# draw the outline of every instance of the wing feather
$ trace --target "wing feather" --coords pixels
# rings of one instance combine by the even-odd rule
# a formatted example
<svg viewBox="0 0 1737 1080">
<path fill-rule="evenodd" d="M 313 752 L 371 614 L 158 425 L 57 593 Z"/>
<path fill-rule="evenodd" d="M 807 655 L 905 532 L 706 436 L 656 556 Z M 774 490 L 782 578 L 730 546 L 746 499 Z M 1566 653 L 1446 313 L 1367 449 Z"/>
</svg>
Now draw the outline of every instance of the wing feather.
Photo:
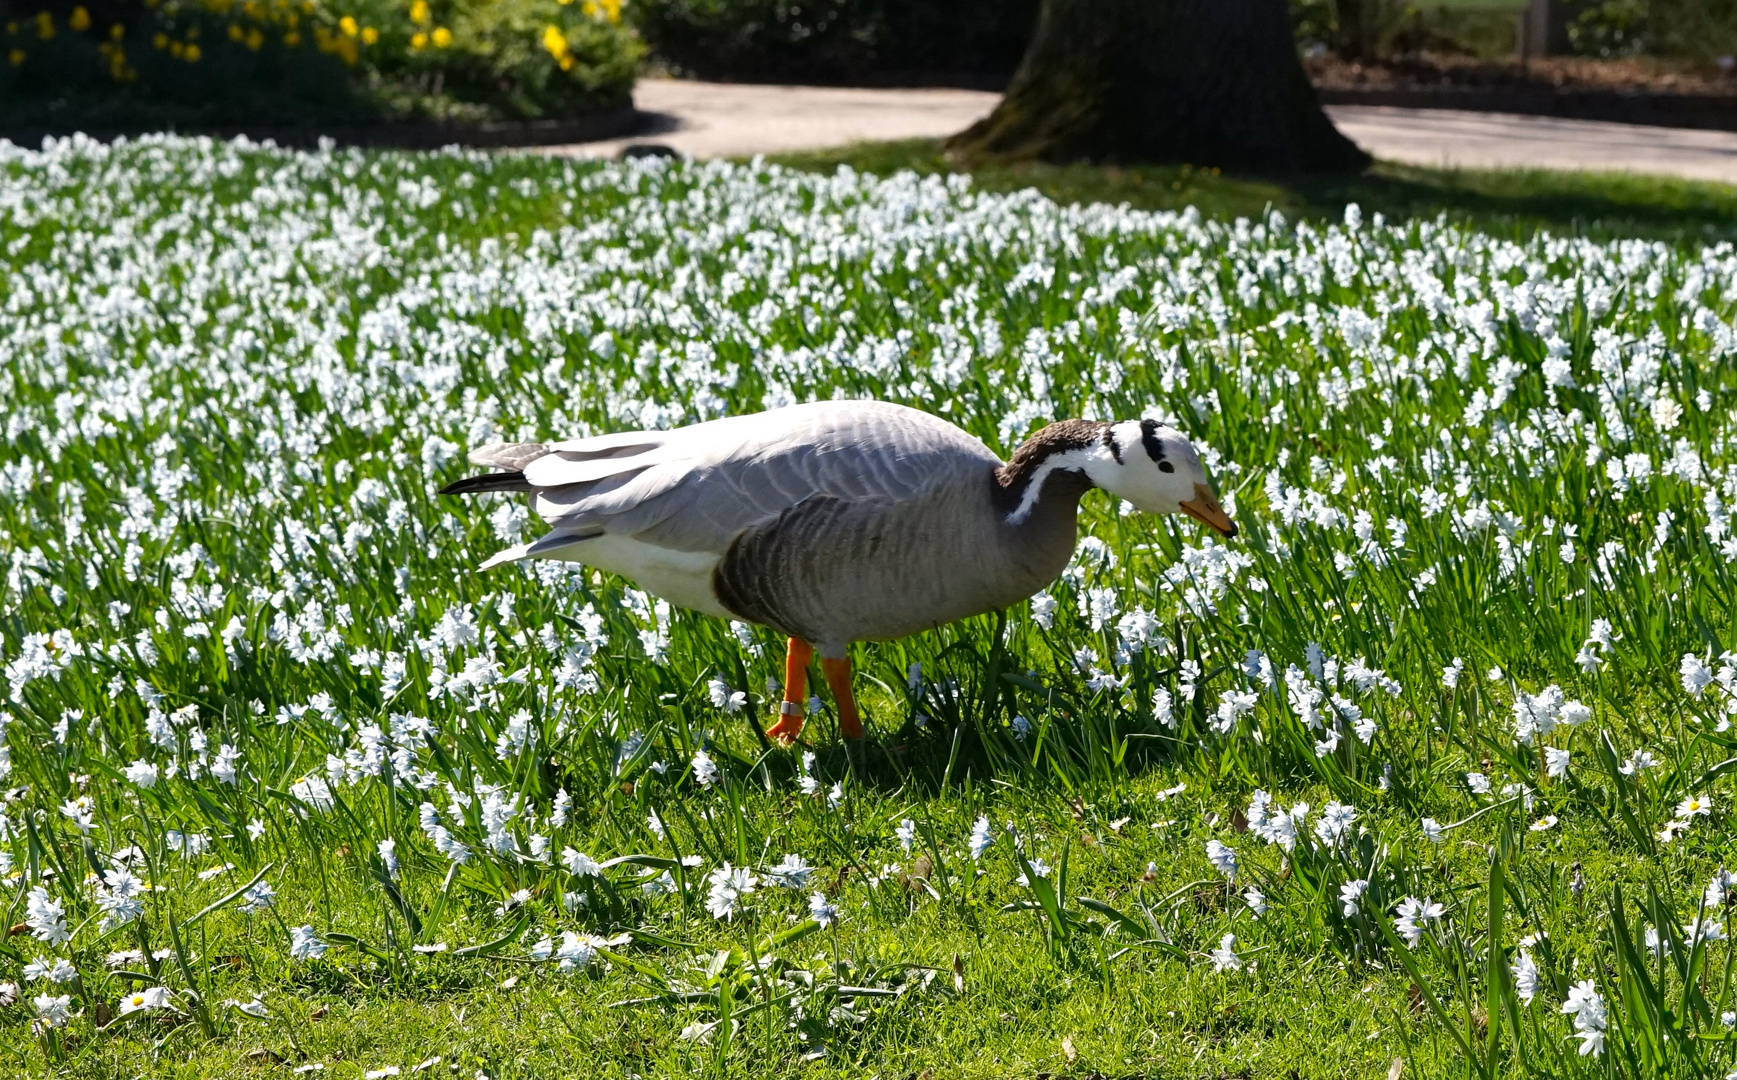
<svg viewBox="0 0 1737 1080">
<path fill-rule="evenodd" d="M 744 532 L 815 496 L 897 502 L 925 496 L 947 485 L 974 481 L 1001 462 L 982 442 L 945 421 L 914 409 L 873 401 L 820 402 L 713 421 L 665 432 L 630 432 L 554 444 L 526 468 L 537 512 L 561 532 L 598 530 L 637 538 L 672 550 L 723 552 Z"/>
</svg>

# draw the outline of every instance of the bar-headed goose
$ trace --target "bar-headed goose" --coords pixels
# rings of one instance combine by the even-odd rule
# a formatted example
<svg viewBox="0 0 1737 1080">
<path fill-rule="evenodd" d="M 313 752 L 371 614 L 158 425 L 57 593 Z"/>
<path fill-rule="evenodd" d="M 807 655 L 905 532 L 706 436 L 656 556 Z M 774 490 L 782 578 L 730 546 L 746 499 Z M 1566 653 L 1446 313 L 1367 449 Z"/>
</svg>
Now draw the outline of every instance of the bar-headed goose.
<svg viewBox="0 0 1737 1080">
<path fill-rule="evenodd" d="M 492 444 L 472 452 L 470 462 L 502 470 L 450 483 L 441 494 L 529 491 L 534 509 L 554 528 L 534 541 L 501 551 L 482 564 L 484 568 L 531 557 L 578 561 L 631 579 L 651 593 L 700 612 L 762 624 L 789 636 L 784 702 L 773 736 L 793 740 L 802 727 L 807 667 L 816 649 L 839 709 L 842 734 L 860 739 L 862 729 L 851 691 L 850 642 L 893 639 L 1013 604 L 1047 587 L 1063 570 L 1075 549 L 1077 503 L 1096 486 L 1148 513 L 1187 513 L 1228 537 L 1237 528 L 1222 508 L 1190 441 L 1153 420 L 1110 422 L 1067 420 L 1045 427 L 1003 463 L 984 443 L 950 423 L 912 408 L 876 401 L 849 400 L 804 404 L 662 431 L 633 431 L 546 444 Z"/>
</svg>

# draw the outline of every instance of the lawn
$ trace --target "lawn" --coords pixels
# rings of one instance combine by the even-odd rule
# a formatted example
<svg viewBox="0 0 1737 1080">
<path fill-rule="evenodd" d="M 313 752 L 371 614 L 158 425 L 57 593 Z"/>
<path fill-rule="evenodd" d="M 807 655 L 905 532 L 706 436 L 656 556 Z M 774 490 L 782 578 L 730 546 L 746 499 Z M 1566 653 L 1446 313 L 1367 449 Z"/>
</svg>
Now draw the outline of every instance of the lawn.
<svg viewBox="0 0 1737 1080">
<path fill-rule="evenodd" d="M 1441 214 L 1495 236 L 1521 240 L 1541 230 L 1606 240 L 1639 237 L 1711 244 L 1730 239 L 1737 230 L 1737 188 L 1710 182 L 1638 174 L 1528 170 L 1460 170 L 1377 162 L 1366 174 L 1292 177 L 1226 176 L 1215 170 L 1181 166 L 1112 167 L 1034 163 L 984 165 L 971 171 L 976 189 L 1001 193 L 1036 188 L 1057 201 L 1123 203 L 1144 210 L 1183 210 L 1191 206 L 1212 217 L 1258 219 L 1274 208 L 1292 219 L 1339 221 L 1347 204 L 1355 201 L 1367 214 L 1379 212 L 1395 219 L 1435 219 Z M 885 176 L 906 169 L 925 175 L 956 172 L 934 139 L 860 144 L 838 150 L 778 156 L 776 162 L 804 170 L 830 172 L 840 165 Z"/>
<path fill-rule="evenodd" d="M 0 153 L 0 387 L 10 405 L 0 450 L 1 922 L 0 1069 L 21 1076 L 1341 1077 L 1414 1076 L 1723 1076 L 1737 1065 L 1726 869 L 1737 664 L 1732 656 L 1736 251 L 1698 240 L 1735 196 L 1721 188 L 1592 179 L 1395 177 L 1303 188 L 1168 171 L 873 175 L 932 149 L 862 148 L 854 170 L 460 154 L 295 153 L 206 141 L 155 139 Z M 1088 496 L 1078 556 L 1054 588 L 1013 610 L 856 653 L 869 738 L 843 744 L 825 699 L 795 749 L 764 745 L 784 653 L 772 632 L 689 614 L 573 563 L 473 568 L 538 529 L 518 497 L 437 498 L 479 442 L 664 426 L 822 397 L 872 395 L 931 409 L 1006 452 L 1051 418 L 1164 416 L 1196 439 L 1243 533 L 1228 542 Z M 1107 194 L 1128 205 L 1062 205 L 1021 186 L 1035 179 L 1057 194 Z"/>
</svg>

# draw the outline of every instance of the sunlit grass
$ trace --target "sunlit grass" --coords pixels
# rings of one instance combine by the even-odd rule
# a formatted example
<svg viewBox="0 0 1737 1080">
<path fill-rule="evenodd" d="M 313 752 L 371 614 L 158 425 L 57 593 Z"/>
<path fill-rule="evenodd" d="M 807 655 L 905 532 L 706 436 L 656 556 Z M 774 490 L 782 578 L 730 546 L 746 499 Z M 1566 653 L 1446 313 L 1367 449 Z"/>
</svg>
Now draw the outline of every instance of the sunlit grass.
<svg viewBox="0 0 1737 1080">
<path fill-rule="evenodd" d="M 1413 1075 L 1726 1075 L 1731 950 L 1685 939 L 1723 859 L 1736 741 L 1727 730 L 1731 580 L 1733 251 L 1691 243 L 1696 187 L 1655 198 L 1599 180 L 1536 180 L 1675 231 L 1673 243 L 1563 239 L 1477 178 L 1415 181 L 1464 189 L 1473 229 L 1406 214 L 1391 172 L 1364 183 L 1365 205 L 1195 173 L 1054 172 L 943 178 L 458 155 L 292 155 L 206 143 L 159 141 L 0 160 L 0 385 L 10 405 L 0 456 L 0 640 L 8 753 L 0 981 L 25 984 L 0 1014 L 4 1068 L 26 1074 L 206 1076 L 320 1065 L 329 1077 L 431 1062 L 436 1074 L 658 1076 L 1384 1075 L 1396 1055 Z M 869 740 L 842 745 L 826 703 L 792 752 L 762 743 L 783 651 L 773 633 L 665 609 L 624 582 L 553 563 L 474 573 L 486 554 L 535 530 L 516 499 L 438 500 L 473 443 L 660 425 L 844 394 L 897 399 L 947 416 L 1004 452 L 1053 417 L 1166 415 L 1201 444 L 1244 532 L 1228 545 L 1089 496 L 1080 557 L 1035 603 L 856 653 Z M 1050 191 L 1203 202 L 1210 213 L 1157 214 L 992 192 L 1037 182 Z M 1602 1055 L 1581 1057 L 1561 1004 L 1586 979 L 1609 1009 Z M 727 864 L 761 879 L 725 919 L 710 876 Z M 117 858 L 144 882 L 133 917 L 103 928 L 117 907 Z M 143 987 L 165 987 L 170 1004 L 115 1018 Z M 798 889 L 772 883 L 787 854 L 813 867 Z M 1512 970 L 1527 956 L 1540 978 L 1525 1005 Z M 1441 905 L 1408 946 L 1402 912 Z M 917 150 L 881 148 L 852 161 L 910 163 Z M 714 705 L 712 682 L 747 696 L 735 713 Z M 1209 841 L 1236 853 L 1234 882 L 1208 856 Z"/>
</svg>

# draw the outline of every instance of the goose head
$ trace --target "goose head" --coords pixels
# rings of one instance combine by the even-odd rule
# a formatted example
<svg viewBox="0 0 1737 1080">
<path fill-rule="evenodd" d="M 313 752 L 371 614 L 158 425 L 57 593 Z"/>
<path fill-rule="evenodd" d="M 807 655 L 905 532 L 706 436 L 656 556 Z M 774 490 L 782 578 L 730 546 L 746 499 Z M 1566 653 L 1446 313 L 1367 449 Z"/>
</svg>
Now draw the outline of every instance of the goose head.
<svg viewBox="0 0 1737 1080">
<path fill-rule="evenodd" d="M 1153 419 L 1115 422 L 1068 420 L 1051 424 L 1018 449 L 998 476 L 1010 500 L 1009 524 L 1019 524 L 1034 510 L 1051 475 L 1059 473 L 1081 476 L 1085 487 L 1097 487 L 1128 502 L 1139 511 L 1156 514 L 1187 514 L 1228 538 L 1237 535 L 1237 527 L 1221 505 L 1194 446 L 1183 434 Z"/>
<path fill-rule="evenodd" d="M 1112 423 L 1106 443 L 1113 453 L 1095 456 L 1087 462 L 1085 473 L 1096 486 L 1127 501 L 1140 511 L 1156 514 L 1187 514 L 1224 536 L 1233 538 L 1239 530 L 1221 505 L 1195 448 L 1185 435 L 1152 419 Z"/>
</svg>

